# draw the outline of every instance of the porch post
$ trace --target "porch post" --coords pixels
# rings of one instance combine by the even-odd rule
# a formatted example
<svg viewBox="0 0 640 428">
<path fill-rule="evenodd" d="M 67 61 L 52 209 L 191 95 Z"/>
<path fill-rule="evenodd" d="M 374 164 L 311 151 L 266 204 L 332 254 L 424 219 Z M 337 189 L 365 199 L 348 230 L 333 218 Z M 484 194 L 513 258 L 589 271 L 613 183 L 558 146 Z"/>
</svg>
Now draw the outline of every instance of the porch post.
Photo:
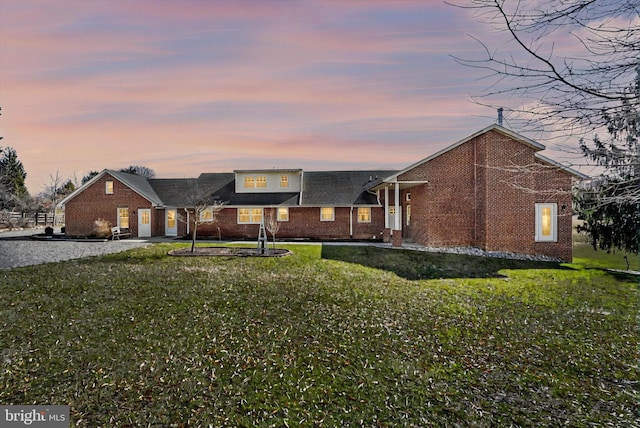
<svg viewBox="0 0 640 428">
<path fill-rule="evenodd" d="M 400 231 L 401 229 L 400 207 L 399 203 L 400 193 L 399 183 L 395 182 L 395 210 L 394 221 L 395 219 L 394 230 Z"/>
<path fill-rule="evenodd" d="M 385 203 L 384 207 L 385 223 L 385 229 L 389 229 L 390 225 L 389 224 L 389 188 L 387 185 L 384 189 L 385 193 Z"/>
<path fill-rule="evenodd" d="M 395 195 L 394 208 L 395 206 L 394 222 L 392 240 L 392 247 L 401 247 L 402 245 L 401 217 L 400 212 L 400 187 L 398 181 L 395 184 Z"/>
</svg>

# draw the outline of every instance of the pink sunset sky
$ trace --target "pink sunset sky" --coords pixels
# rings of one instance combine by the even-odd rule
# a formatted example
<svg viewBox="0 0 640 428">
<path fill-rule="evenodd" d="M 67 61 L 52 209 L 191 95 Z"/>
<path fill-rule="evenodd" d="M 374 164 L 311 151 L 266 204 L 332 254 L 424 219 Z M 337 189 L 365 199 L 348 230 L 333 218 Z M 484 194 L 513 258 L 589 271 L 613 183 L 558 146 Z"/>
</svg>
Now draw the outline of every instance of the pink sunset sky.
<svg viewBox="0 0 640 428">
<path fill-rule="evenodd" d="M 482 71 L 457 64 L 451 55 L 469 58 L 482 53 L 471 35 L 500 47 L 508 38 L 475 19 L 469 11 L 453 7 L 438 0 L 287 1 L 69 0 L 0 0 L 0 125 L 1 145 L 14 147 L 27 172 L 27 186 L 33 196 L 44 189 L 53 174 L 80 179 L 89 171 L 140 165 L 152 168 L 159 178 L 196 176 L 203 172 L 219 172 L 255 168 L 302 168 L 308 170 L 403 168 L 495 122 L 496 112 L 471 101 L 488 86 Z"/>
</svg>

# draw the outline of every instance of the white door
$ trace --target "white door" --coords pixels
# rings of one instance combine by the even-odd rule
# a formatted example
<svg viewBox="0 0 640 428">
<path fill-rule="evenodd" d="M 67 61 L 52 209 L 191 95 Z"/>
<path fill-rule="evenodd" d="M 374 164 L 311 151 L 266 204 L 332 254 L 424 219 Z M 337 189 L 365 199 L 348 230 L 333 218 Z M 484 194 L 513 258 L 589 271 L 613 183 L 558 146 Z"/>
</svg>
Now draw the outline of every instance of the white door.
<svg viewBox="0 0 640 428">
<path fill-rule="evenodd" d="M 395 222 L 396 216 L 395 207 L 389 207 L 389 226 L 392 230 L 396 229 Z M 399 212 L 398 214 L 400 219 L 402 219 L 402 206 L 399 206 Z M 400 229 L 402 229 L 402 224 L 400 221 Z"/>
<path fill-rule="evenodd" d="M 138 209 L 138 237 L 151 237 L 151 209 Z"/>
<path fill-rule="evenodd" d="M 165 236 L 177 236 L 177 209 L 166 209 Z"/>
</svg>

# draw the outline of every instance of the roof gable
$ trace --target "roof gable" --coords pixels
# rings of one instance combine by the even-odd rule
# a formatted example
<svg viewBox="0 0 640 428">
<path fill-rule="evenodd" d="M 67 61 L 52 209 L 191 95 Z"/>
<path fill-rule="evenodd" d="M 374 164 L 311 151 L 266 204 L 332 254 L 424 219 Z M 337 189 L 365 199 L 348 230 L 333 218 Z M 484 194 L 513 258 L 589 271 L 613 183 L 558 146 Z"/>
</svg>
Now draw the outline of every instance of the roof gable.
<svg viewBox="0 0 640 428">
<path fill-rule="evenodd" d="M 107 174 L 119 181 L 147 200 L 155 206 L 161 206 L 163 205 L 162 201 L 150 185 L 147 179 L 144 177 L 133 174 L 105 169 L 56 204 L 59 206 L 63 206 L 71 200 L 93 185 Z"/>
<path fill-rule="evenodd" d="M 381 181 L 386 182 L 396 181 L 399 176 L 436 158 L 470 141 L 479 136 L 492 131 L 498 132 L 511 138 L 514 140 L 533 148 L 534 150 L 538 151 L 545 150 L 545 146 L 535 141 L 516 133 L 497 124 L 492 124 L 473 134 L 415 163 L 392 175 L 386 177 Z"/>
</svg>

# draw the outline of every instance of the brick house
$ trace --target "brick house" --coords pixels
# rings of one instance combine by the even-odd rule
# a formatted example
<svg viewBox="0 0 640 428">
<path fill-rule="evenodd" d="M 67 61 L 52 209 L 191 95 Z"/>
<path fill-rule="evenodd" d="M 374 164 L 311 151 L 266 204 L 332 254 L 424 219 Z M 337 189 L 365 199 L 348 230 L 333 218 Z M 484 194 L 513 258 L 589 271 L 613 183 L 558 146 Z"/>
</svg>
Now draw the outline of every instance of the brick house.
<svg viewBox="0 0 640 428">
<path fill-rule="evenodd" d="M 268 216 L 277 216 L 280 223 L 278 238 L 331 240 L 366 239 L 390 241 L 399 247 L 404 239 L 421 245 L 442 247 L 461 246 L 477 247 L 485 250 L 547 255 L 569 261 L 572 257 L 572 201 L 570 191 L 575 180 L 585 176 L 540 154 L 544 146 L 498 125 L 492 125 L 402 170 L 344 171 L 306 171 L 296 169 L 237 170 L 231 173 L 205 173 L 194 179 L 148 179 L 122 172 L 105 170 L 60 202 L 65 209 L 67 235 L 90 235 L 96 219 L 100 218 L 131 231 L 133 237 L 188 235 L 193 222 L 185 208 L 190 207 L 191 193 L 204 191 L 212 198 L 226 203 L 214 222 L 200 224 L 197 235 L 226 238 L 257 238 L 260 222 Z"/>
</svg>

